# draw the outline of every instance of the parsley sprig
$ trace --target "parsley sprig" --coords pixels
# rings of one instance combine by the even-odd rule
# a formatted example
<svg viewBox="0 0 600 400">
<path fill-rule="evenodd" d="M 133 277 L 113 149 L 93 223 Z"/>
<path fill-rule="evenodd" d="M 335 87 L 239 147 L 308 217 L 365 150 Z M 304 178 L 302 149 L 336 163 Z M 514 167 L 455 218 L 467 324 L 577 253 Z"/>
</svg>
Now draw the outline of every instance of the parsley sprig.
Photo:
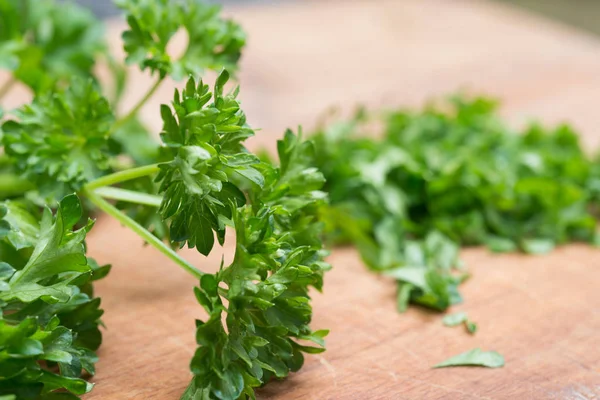
<svg viewBox="0 0 600 400">
<path fill-rule="evenodd" d="M 210 94 L 208 86 L 201 81 L 197 85 L 193 79 L 189 80 L 183 93 L 176 93 L 173 105 L 174 115 L 169 107 L 163 106 L 161 110 L 164 126 L 161 136 L 166 146 L 174 152 L 173 160 L 160 166 L 161 171 L 157 179 L 160 185 L 159 191 L 165 195 L 160 210 L 163 218 L 170 221 L 170 234 L 171 240 L 185 244 L 205 255 L 210 252 L 214 244 L 212 230 L 216 232 L 219 243 L 223 244 L 225 236 L 225 227 L 231 219 L 234 209 L 247 203 L 243 191 L 244 183 L 262 186 L 265 178 L 255 167 L 260 160 L 244 148 L 242 142 L 255 133 L 246 124 L 246 118 L 236 98 L 237 92 L 225 96 L 223 90 L 229 76 L 225 70 L 218 78 L 215 84 L 214 94 Z M 212 97 L 214 102 L 208 104 Z"/>
<path fill-rule="evenodd" d="M 309 325 L 312 314 L 308 289 L 310 285 L 320 290 L 323 282 L 323 273 L 331 267 L 322 260 L 326 254 L 321 243 L 321 224 L 317 216 L 327 196 L 319 190 L 324 181 L 322 175 L 312 167 L 312 144 L 302 140 L 289 131 L 279 145 L 281 166 L 261 165 L 265 179 L 264 187 L 251 189 L 248 195 L 250 203 L 242 207 L 234 207 L 232 219 L 236 229 L 236 249 L 234 261 L 214 275 L 204 275 L 196 292 L 197 300 L 210 315 L 207 321 L 198 321 L 196 338 L 199 346 L 190 366 L 195 376 L 182 399 L 210 398 L 227 399 L 254 398 L 253 388 L 265 384 L 273 377 L 284 378 L 292 371 L 300 370 L 304 359 L 303 353 L 319 353 L 324 351 L 324 341 L 327 331 L 312 331 Z M 302 344 L 298 340 L 315 342 L 316 347 Z M 225 325 L 222 321 L 222 313 L 226 313 Z"/>
<path fill-rule="evenodd" d="M 213 94 L 204 83 L 190 79 L 183 93 L 176 92 L 172 108 L 162 105 L 163 141 L 173 153 L 172 161 L 137 168 L 105 176 L 84 186 L 82 193 L 89 201 L 133 230 L 148 242 L 201 281 L 195 292 L 197 300 L 210 316 L 206 321 L 197 321 L 197 340 L 199 347 L 190 366 L 195 376 L 183 397 L 189 399 L 202 398 L 235 399 L 254 396 L 254 388 L 268 382 L 271 377 L 283 378 L 303 365 L 303 353 L 323 352 L 325 331 L 312 331 L 309 325 L 312 317 L 308 287 L 322 288 L 324 272 L 331 268 L 323 261 L 326 254 L 321 239 L 323 226 L 319 218 L 328 196 L 320 190 L 325 180 L 314 166 L 314 147 L 289 131 L 279 143 L 280 167 L 260 161 L 243 147 L 243 141 L 253 134 L 236 99 L 237 91 L 224 95 L 228 74 L 225 70 L 217 79 Z M 137 222 L 102 198 L 107 195 L 113 199 L 159 207 L 164 219 L 169 220 L 172 240 L 195 248 L 203 254 L 209 254 L 216 237 L 223 244 L 227 225 L 233 227 L 236 233 L 235 257 L 231 265 L 222 267 L 217 274 L 206 274 L 196 269 Z M 162 195 L 134 192 L 114 185 L 156 174 Z M 302 345 L 305 340 L 313 341 L 318 347 Z M 226 314 L 224 326 L 222 314 Z"/>
<path fill-rule="evenodd" d="M 86 23 L 88 15 L 74 6 L 67 9 L 67 21 L 61 21 L 61 7 L 49 0 L 38 3 L 0 0 L 0 52 L 14 74 L 0 95 L 8 93 L 13 82 L 20 81 L 33 88 L 34 100 L 9 114 L 0 132 L 4 155 L 0 159 L 0 190 L 6 200 L 1 209 L 0 292 L 0 397 L 14 399 L 77 398 L 93 387 L 82 378 L 94 373 L 95 349 L 101 344 L 99 299 L 93 297 L 91 281 L 103 277 L 109 271 L 85 256 L 84 237 L 93 224 L 81 216 L 102 211 L 115 218 L 199 281 L 195 298 L 208 314 L 207 320 L 195 322 L 198 349 L 190 365 L 194 377 L 182 398 L 228 399 L 254 398 L 254 390 L 274 377 L 282 378 L 302 367 L 304 354 L 324 351 L 325 330 L 312 331 L 309 288 L 322 289 L 324 272 L 328 270 L 321 238 L 321 210 L 328 198 L 320 189 L 325 180 L 313 166 L 314 147 L 289 131 L 279 145 L 280 167 L 261 161 L 244 147 L 244 141 L 254 134 L 237 99 L 238 90 L 226 91 L 229 71 L 235 71 L 246 36 L 236 23 L 220 18 L 219 7 L 197 0 L 169 1 L 121 0 L 116 3 L 125 10 L 129 28 L 123 35 L 127 61 L 157 74 L 157 80 L 128 112 L 121 116 L 114 110 L 126 83 L 124 71 L 105 51 L 104 41 L 92 35 L 97 23 Z M 182 91 L 176 91 L 173 102 L 160 108 L 163 121 L 162 146 L 155 144 L 136 114 L 168 76 L 176 79 L 223 67 L 212 92 L 203 81 L 190 78 Z M 217 241 L 223 245 L 227 228 L 236 230 L 234 261 L 214 274 L 203 273 L 173 250 L 187 244 L 207 256 Z M 111 99 L 92 71 L 100 55 L 114 71 L 115 90 Z M 182 56 L 174 59 L 166 50 L 175 33 L 184 29 L 190 41 Z M 40 50 L 42 56 L 32 65 L 30 57 Z M 42 17 L 48 33 L 39 29 Z"/>
</svg>

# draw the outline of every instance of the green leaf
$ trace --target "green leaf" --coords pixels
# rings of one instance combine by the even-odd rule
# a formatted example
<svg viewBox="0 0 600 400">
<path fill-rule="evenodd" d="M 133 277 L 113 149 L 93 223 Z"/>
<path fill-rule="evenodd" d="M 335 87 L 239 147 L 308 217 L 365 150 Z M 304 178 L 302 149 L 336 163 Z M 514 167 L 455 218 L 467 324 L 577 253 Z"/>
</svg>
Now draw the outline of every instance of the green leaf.
<svg viewBox="0 0 600 400">
<path fill-rule="evenodd" d="M 451 305 L 457 303 L 459 300 L 453 298 L 452 293 L 457 283 L 452 277 L 439 270 L 422 267 L 402 267 L 387 271 L 384 274 L 398 280 L 401 285 L 409 284 L 411 288 L 410 299 L 414 302 L 421 305 L 438 310 L 443 311 Z M 403 298 L 407 294 L 402 294 Z"/>
<path fill-rule="evenodd" d="M 235 169 L 237 173 L 238 173 L 253 183 L 261 187 L 264 185 L 264 178 L 260 172 L 255 169 L 250 167 L 251 168 L 237 168 Z"/>
<path fill-rule="evenodd" d="M 400 314 L 404 312 L 408 309 L 408 305 L 410 300 L 410 293 L 414 290 L 414 286 L 409 283 L 398 283 L 397 296 L 397 310 Z"/>
<path fill-rule="evenodd" d="M 506 252 L 512 252 L 517 251 L 518 247 L 512 240 L 500 237 L 488 237 L 486 240 L 486 244 L 489 249 L 493 252 L 503 253 Z"/>
<path fill-rule="evenodd" d="M 463 366 L 478 366 L 492 368 L 504 367 L 504 357 L 498 353 L 494 351 L 485 352 L 478 348 L 474 349 L 450 358 L 445 361 L 435 365 L 433 368 L 458 367 Z"/>
<path fill-rule="evenodd" d="M 465 323 L 467 331 L 471 334 L 475 334 L 478 328 L 478 325 L 475 323 L 469 320 L 468 319 Z"/>
<path fill-rule="evenodd" d="M 528 253 L 533 254 L 544 254 L 549 252 L 553 250 L 555 246 L 554 242 L 552 240 L 540 239 L 530 239 L 522 241 L 523 250 Z"/>
<path fill-rule="evenodd" d="M 15 270 L 11 265 L 5 262 L 0 262 L 0 280 L 6 280 L 8 279 L 14 274 Z"/>
<path fill-rule="evenodd" d="M 7 239 L 16 250 L 31 247 L 37 242 L 39 230 L 39 221 L 25 205 L 26 204 L 16 201 L 6 201 L 3 205 L 5 213 L 2 219 L 8 223 Z"/>
<path fill-rule="evenodd" d="M 463 323 L 468 320 L 468 317 L 466 312 L 460 312 L 453 314 L 449 314 L 445 316 L 444 315 L 443 322 L 446 327 L 447 326 L 452 327 L 457 326 Z"/>
<path fill-rule="evenodd" d="M 79 220 L 81 209 L 78 199 L 74 196 L 68 196 L 60 205 L 55 220 L 51 217 L 51 212 L 46 209 L 41 225 L 39 239 L 27 264 L 19 271 L 15 273 L 9 282 L 12 290 L 15 294 L 35 290 L 35 298 L 45 296 L 43 287 L 36 284 L 45 279 L 65 272 L 82 273 L 91 271 L 84 253 L 83 240 L 85 236 L 85 228 L 76 232 L 70 233 L 69 231 L 75 221 Z M 48 287 L 47 295 L 52 296 L 59 286 L 55 284 Z M 29 296 L 27 302 L 35 299 Z M 3 298 L 8 299 L 7 294 Z"/>
<path fill-rule="evenodd" d="M 93 384 L 82 379 L 77 378 L 65 377 L 45 371 L 41 375 L 40 381 L 47 387 L 52 390 L 63 388 L 77 395 L 82 395 L 91 391 L 94 385 Z"/>
</svg>

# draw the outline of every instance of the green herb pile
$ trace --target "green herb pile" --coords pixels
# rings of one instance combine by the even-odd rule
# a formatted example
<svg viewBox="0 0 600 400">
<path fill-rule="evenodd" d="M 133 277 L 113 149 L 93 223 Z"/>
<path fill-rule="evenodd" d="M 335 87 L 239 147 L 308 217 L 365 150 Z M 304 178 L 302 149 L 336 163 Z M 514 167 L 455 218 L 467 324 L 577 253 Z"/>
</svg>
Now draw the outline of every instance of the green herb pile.
<svg viewBox="0 0 600 400">
<path fill-rule="evenodd" d="M 194 294 L 208 318 L 196 322 L 197 351 L 190 364 L 193 379 L 181 399 L 228 399 L 254 398 L 254 388 L 301 368 L 306 354 L 323 352 L 326 330 L 312 331 L 309 287 L 321 290 L 327 265 L 322 240 L 321 210 L 327 203 L 323 176 L 314 166 L 314 146 L 289 130 L 278 143 L 278 164 L 266 163 L 243 147 L 246 139 L 254 135 L 236 97 L 240 89 L 228 84 L 231 72 L 235 72 L 246 37 L 237 23 L 221 18 L 218 7 L 199 0 L 119 0 L 115 2 L 125 11 L 128 29 L 122 34 L 127 63 L 149 71 L 156 80 L 138 102 L 122 116 L 116 110 L 128 80 L 125 67 L 107 53 L 100 24 L 87 12 L 73 5 L 63 6 L 49 0 L 0 0 L 0 66 L 13 72 L 0 91 L 0 99 L 17 83 L 30 87 L 34 100 L 2 115 L 0 170 L 0 381 L 0 400 L 75 399 L 93 388 L 84 378 L 94 374 L 95 350 L 101 345 L 100 299 L 93 297 L 91 281 L 107 276 L 109 269 L 86 257 L 85 236 L 93 224 L 86 216 L 103 212 L 115 218 L 199 281 Z M 216 242 L 224 244 L 226 229 L 236 230 L 234 260 L 214 274 L 202 273 L 173 250 L 187 245 L 208 256 Z M 188 78 L 184 88 L 175 91 L 172 102 L 159 107 L 163 122 L 160 144 L 137 117 L 140 109 L 167 78 Z M 185 29 L 190 42 L 180 58 L 172 58 L 166 50 L 176 32 Z M 199 76 L 206 69 L 221 71 L 212 89 Z M 94 74 L 99 67 L 112 71 L 112 86 L 105 86 Z"/>
<path fill-rule="evenodd" d="M 331 204 L 328 215 L 330 237 L 337 242 L 351 242 L 359 249 L 366 264 L 375 271 L 398 279 L 398 309 L 403 311 L 410 302 L 441 311 L 462 300 L 456 287 L 468 276 L 457 256 L 460 246 L 485 245 L 495 252 L 523 251 L 529 253 L 544 253 L 563 243 L 577 241 L 595 243 L 597 239 L 595 214 L 600 184 L 598 164 L 583 152 L 576 133 L 567 125 L 548 130 L 536 123 L 514 132 L 496 115 L 497 103 L 490 99 L 456 97 L 441 105 L 431 105 L 418 112 L 400 110 L 386 114 L 381 132 L 371 132 L 368 118 L 362 112 L 350 121 L 331 125 L 312 136 L 317 148 L 317 167 L 324 173 Z"/>
<path fill-rule="evenodd" d="M 600 166 L 582 151 L 575 133 L 565 125 L 549 131 L 535 124 L 515 133 L 498 119 L 494 100 L 456 98 L 440 107 L 431 106 L 420 112 L 397 111 L 386 115 L 381 133 L 372 136 L 365 115 L 323 129 L 306 141 L 289 130 L 278 143 L 276 163 L 257 157 L 243 146 L 254 133 L 237 99 L 239 88 L 231 84 L 246 38 L 239 25 L 220 16 L 219 7 L 200 0 L 115 0 L 124 11 L 128 27 L 122 36 L 126 60 L 115 60 L 108 52 L 100 22 L 75 5 L 61 5 L 53 0 L 0 0 L 0 67 L 11 75 L 0 87 L 0 100 L 17 84 L 30 88 L 32 101 L 0 115 L 0 400 L 73 400 L 93 389 L 87 378 L 95 373 L 96 351 L 102 342 L 100 299 L 93 296 L 92 281 L 105 277 L 110 270 L 86 256 L 85 238 L 93 224 L 90 218 L 102 212 L 113 217 L 199 281 L 193 293 L 207 318 L 195 322 L 197 350 L 190 364 L 192 379 L 181 399 L 255 399 L 254 389 L 301 368 L 305 354 L 322 353 L 327 330 L 312 331 L 309 289 L 321 290 L 327 265 L 323 239 L 356 245 L 369 268 L 398 280 L 398 310 L 404 310 L 412 303 L 442 311 L 462 300 L 458 287 L 469 275 L 459 259 L 460 246 L 485 244 L 494 251 L 548 252 L 558 244 L 573 241 L 597 242 L 595 213 L 600 192 Z M 216 243 L 224 244 L 227 229 L 235 231 L 234 259 L 214 274 L 203 273 L 175 251 L 185 245 L 207 256 Z M 159 110 L 163 123 L 162 132 L 150 132 L 137 114 L 167 78 L 187 80 Z M 155 80 L 125 114 L 116 111 L 128 82 L 125 63 L 150 73 Z M 502 366 L 501 354 L 474 349 L 445 361 L 435 367 L 469 365 Z M 177 59 L 167 52 L 177 31 L 187 32 L 188 46 Z M 450 326 L 463 325 L 472 334 L 478 326 L 463 313 L 449 316 L 443 321 Z M 220 73 L 213 86 L 205 83 L 201 76 L 206 68 Z M 111 71 L 108 85 L 95 74 L 99 70 Z"/>
</svg>

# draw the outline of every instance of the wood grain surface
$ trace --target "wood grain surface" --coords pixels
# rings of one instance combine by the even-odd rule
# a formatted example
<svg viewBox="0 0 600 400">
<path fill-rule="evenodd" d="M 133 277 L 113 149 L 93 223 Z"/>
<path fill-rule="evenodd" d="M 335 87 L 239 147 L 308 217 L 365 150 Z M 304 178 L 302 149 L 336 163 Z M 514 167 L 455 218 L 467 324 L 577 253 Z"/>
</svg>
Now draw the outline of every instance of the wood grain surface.
<svg viewBox="0 0 600 400">
<path fill-rule="evenodd" d="M 284 128 L 301 124 L 311 127 L 326 108 L 337 107 L 345 113 L 360 103 L 372 107 L 417 106 L 430 98 L 459 90 L 498 95 L 504 102 L 503 112 L 516 125 L 536 115 L 549 124 L 566 119 L 579 128 L 590 150 L 600 144 L 600 41 L 571 29 L 486 2 L 453 0 L 315 1 L 244 6 L 227 9 L 246 28 L 250 39 L 242 64 L 241 82 L 243 103 L 252 125 L 263 129 L 251 146 L 272 145 Z M 480 248 L 463 251 L 474 277 L 462 287 L 466 302 L 452 310 L 467 311 L 481 328 L 475 336 L 469 336 L 460 328 L 443 328 L 440 315 L 414 308 L 400 316 L 394 309 L 395 282 L 368 273 L 352 248 L 335 249 L 329 260 L 335 267 L 327 276 L 324 294 L 314 293 L 314 328 L 331 328 L 327 353 L 308 357 L 305 367 L 285 381 L 272 383 L 258 393 L 262 399 L 600 399 L 600 251 L 579 244 L 562 248 L 547 256 L 493 255 Z M 108 218 L 103 218 L 92 232 L 89 244 L 92 256 L 115 265 L 110 276 L 97 285 L 106 311 L 104 319 L 107 326 L 93 391 L 86 400 L 145 399 L 177 399 L 189 381 L 188 362 L 195 349 L 194 319 L 204 316 L 191 291 L 196 282 L 154 250 L 143 246 L 139 239 Z M 430 369 L 433 364 L 474 347 L 500 351 L 506 358 L 506 367 L 499 369 Z M 157 105 L 172 98 L 172 83 L 163 86 L 141 114 L 156 131 L 160 125 Z M 148 76 L 136 75 L 127 93 L 124 109 L 144 93 L 152 81 Z M 189 251 L 183 254 L 204 270 L 215 270 L 221 255 L 219 251 L 207 259 Z M 109 32 L 116 49 L 119 45 L 120 22 L 112 23 Z M 221 251 L 230 258 L 231 246 Z"/>
</svg>

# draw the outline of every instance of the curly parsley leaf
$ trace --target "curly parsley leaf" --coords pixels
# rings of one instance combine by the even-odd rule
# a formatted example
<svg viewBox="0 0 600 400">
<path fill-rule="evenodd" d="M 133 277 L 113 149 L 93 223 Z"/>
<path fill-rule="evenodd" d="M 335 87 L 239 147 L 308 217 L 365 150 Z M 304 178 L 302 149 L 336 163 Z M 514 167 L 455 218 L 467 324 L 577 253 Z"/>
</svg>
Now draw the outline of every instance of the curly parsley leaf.
<svg viewBox="0 0 600 400">
<path fill-rule="evenodd" d="M 94 374 L 97 358 L 94 353 L 101 341 L 101 334 L 98 327 L 102 311 L 99 307 L 100 301 L 92 297 L 89 286 L 90 280 L 100 278 L 108 272 L 108 266 L 100 267 L 93 260 L 86 258 L 83 240 L 87 231 L 91 228 L 91 222 L 74 232 L 73 227 L 81 217 L 81 205 L 76 196 L 72 195 L 61 200 L 55 218 L 47 208 L 37 226 L 37 215 L 28 215 L 27 206 L 12 202 L 6 202 L 0 206 L 1 224 L 0 244 L 2 248 L 0 267 L 0 350 L 4 356 L 0 359 L 0 396 L 13 396 L 18 399 L 50 398 L 53 393 L 64 393 L 65 398 L 74 398 L 90 391 L 93 385 L 80 378 L 83 373 Z"/>
<path fill-rule="evenodd" d="M 20 175 L 35 184 L 38 193 L 44 198 L 53 202 L 69 193 L 79 190 L 83 184 L 106 173 L 109 169 L 109 161 L 113 153 L 108 135 L 114 118 L 109 103 L 99 92 L 93 81 L 74 78 L 72 84 L 66 89 L 37 96 L 31 104 L 25 105 L 15 112 L 16 119 L 5 122 L 2 126 L 3 135 L 2 140 L 7 155 L 15 161 L 15 168 Z"/>
<path fill-rule="evenodd" d="M 234 209 L 246 203 L 246 198 L 242 190 L 245 185 L 263 186 L 264 178 L 256 166 L 259 162 L 258 158 L 245 149 L 242 142 L 255 133 L 246 123 L 246 118 L 236 98 L 237 90 L 230 94 L 223 94 L 224 87 L 229 77 L 227 71 L 223 71 L 215 83 L 214 95 L 201 80 L 198 84 L 191 78 L 182 93 L 176 92 L 172 109 L 164 104 L 161 109 L 164 124 L 161 136 L 165 145 L 172 149 L 174 156 L 171 162 L 160 164 L 161 171 L 157 179 L 160 184 L 160 192 L 165 194 L 160 210 L 164 220 L 170 221 L 170 236 L 172 241 L 185 244 L 205 255 L 210 252 L 215 242 L 213 229 L 220 244 L 224 242 L 226 226 L 230 224 Z"/>
<path fill-rule="evenodd" d="M 175 2 L 167 0 L 116 0 L 116 4 L 125 11 L 129 29 L 123 33 L 124 48 L 127 54 L 127 63 L 138 64 L 142 70 L 148 69 L 162 78 L 168 75 L 178 80 L 189 75 L 198 76 L 205 69 L 219 70 L 225 68 L 234 71 L 241 54 L 241 50 L 245 44 L 245 35 L 240 26 L 230 20 L 221 19 L 220 6 L 208 3 L 203 0 L 184 0 Z M 188 45 L 180 59 L 174 59 L 167 51 L 168 46 L 175 33 L 184 28 L 188 37 Z"/>
</svg>

